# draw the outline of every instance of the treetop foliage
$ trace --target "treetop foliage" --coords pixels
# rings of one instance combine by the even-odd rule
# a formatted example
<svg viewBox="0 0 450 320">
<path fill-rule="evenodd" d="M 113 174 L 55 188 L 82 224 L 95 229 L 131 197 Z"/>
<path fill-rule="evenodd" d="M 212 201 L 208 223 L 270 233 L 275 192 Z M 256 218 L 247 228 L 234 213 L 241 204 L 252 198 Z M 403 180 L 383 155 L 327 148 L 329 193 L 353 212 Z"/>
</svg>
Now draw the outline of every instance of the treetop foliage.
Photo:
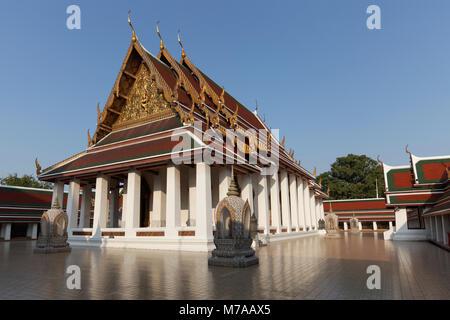
<svg viewBox="0 0 450 320">
<path fill-rule="evenodd" d="M 376 198 L 376 179 L 378 183 L 378 197 L 384 197 L 384 182 L 382 166 L 375 160 L 363 155 L 348 154 L 346 157 L 338 157 L 335 162 L 331 164 L 331 169 L 317 176 L 317 180 L 322 179 L 323 190 L 326 191 L 329 186 L 330 192 L 330 199 L 336 200 L 343 199 L 351 199 L 372 198 Z"/>
<path fill-rule="evenodd" d="M 39 188 L 50 189 L 53 187 L 51 183 L 45 182 L 40 182 L 35 176 L 31 175 L 24 174 L 22 177 L 19 177 L 17 173 L 13 173 L 15 174 L 10 174 L 6 177 L 0 178 L 0 184 L 3 185 L 17 186 L 28 187 Z"/>
</svg>

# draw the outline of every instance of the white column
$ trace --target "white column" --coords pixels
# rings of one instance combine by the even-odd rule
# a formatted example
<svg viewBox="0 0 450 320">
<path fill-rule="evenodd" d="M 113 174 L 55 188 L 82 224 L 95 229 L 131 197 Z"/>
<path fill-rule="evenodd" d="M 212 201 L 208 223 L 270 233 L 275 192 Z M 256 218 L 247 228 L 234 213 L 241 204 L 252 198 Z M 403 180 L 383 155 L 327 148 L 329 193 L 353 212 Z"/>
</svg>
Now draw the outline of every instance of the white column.
<svg viewBox="0 0 450 320">
<path fill-rule="evenodd" d="M 231 179 L 231 167 L 227 166 L 226 166 L 219 168 L 219 197 L 218 201 L 220 202 L 221 200 L 227 196 L 227 194 Z"/>
<path fill-rule="evenodd" d="M 213 241 L 211 209 L 212 211 L 211 179 L 211 169 L 209 165 L 205 163 L 197 163 L 196 166 L 196 208 L 197 206 L 196 215 L 196 231 L 195 236 L 199 239 L 209 241 Z"/>
<path fill-rule="evenodd" d="M 375 221 L 373 221 L 373 230 L 376 231 L 377 229 L 377 222 Z"/>
<path fill-rule="evenodd" d="M 259 175 L 258 178 L 257 192 L 258 210 L 258 217 L 257 219 L 259 228 L 264 228 L 264 234 L 270 234 L 270 221 L 269 202 L 268 193 L 269 191 L 267 179 L 267 176 L 263 175 Z"/>
<path fill-rule="evenodd" d="M 303 229 L 301 230 L 306 231 L 305 211 L 304 210 L 304 201 L 303 184 L 303 180 L 301 177 L 297 177 L 297 195 L 298 207 L 299 223 L 300 229 L 298 230 Z"/>
<path fill-rule="evenodd" d="M 434 216 L 436 229 L 436 241 L 439 242 L 443 243 L 443 233 L 441 220 L 439 216 Z"/>
<path fill-rule="evenodd" d="M 297 184 L 297 179 L 295 175 L 293 174 L 289 174 L 289 178 L 290 200 L 291 217 L 292 221 L 292 228 L 295 228 L 295 232 L 300 230 L 299 225 L 298 202 L 298 198 L 297 200 L 298 195 Z"/>
<path fill-rule="evenodd" d="M 154 190 L 153 195 L 154 195 L 153 202 L 152 219 L 151 226 L 156 227 L 162 227 L 166 226 L 166 201 L 165 186 L 165 181 L 166 173 L 164 169 L 159 170 L 159 174 L 154 176 L 153 181 Z"/>
<path fill-rule="evenodd" d="M 305 232 L 306 230 L 306 226 L 310 231 L 311 229 L 312 224 L 311 224 L 310 205 L 310 199 L 308 182 L 307 180 L 303 180 L 303 184 L 304 202 L 305 224 Z"/>
<path fill-rule="evenodd" d="M 103 175 L 99 175 L 96 179 L 95 198 L 94 212 L 93 225 L 92 238 L 101 239 L 101 228 L 105 228 L 107 220 L 108 196 L 108 186 L 109 182 L 107 177 Z"/>
<path fill-rule="evenodd" d="M 393 225 L 392 221 L 389 221 L 389 230 L 392 230 L 393 229 Z"/>
<path fill-rule="evenodd" d="M 58 182 L 55 182 L 53 188 L 52 201 L 50 205 L 53 205 L 55 198 L 56 194 L 58 197 L 58 201 L 61 208 L 63 208 L 64 192 L 64 183 L 60 181 L 56 181 Z"/>
<path fill-rule="evenodd" d="M 238 176 L 239 185 L 241 188 L 241 196 L 244 201 L 248 201 L 251 212 L 253 215 L 254 210 L 253 187 L 252 179 L 252 175 L 250 174 L 245 174 L 247 175 L 242 175 Z"/>
<path fill-rule="evenodd" d="M 344 230 L 348 230 L 348 226 L 347 222 L 343 222 Z"/>
<path fill-rule="evenodd" d="M 32 223 L 31 239 L 33 240 L 37 239 L 38 225 L 39 224 L 35 223 L 33 225 Z"/>
<path fill-rule="evenodd" d="M 26 236 L 27 238 L 31 238 L 32 228 L 33 224 L 32 223 L 28 223 L 27 226 Z"/>
<path fill-rule="evenodd" d="M 70 233 L 72 228 L 76 228 L 78 224 L 78 211 L 79 207 L 80 187 L 80 181 L 77 179 L 73 179 L 69 184 L 69 190 L 67 204 L 68 227 L 68 235 L 72 234 Z"/>
<path fill-rule="evenodd" d="M 127 198 L 125 222 L 125 237 L 135 237 L 136 235 L 134 229 L 139 227 L 140 222 L 141 192 L 141 172 L 133 169 L 128 172 L 127 183 Z"/>
<path fill-rule="evenodd" d="M 320 199 L 319 205 L 320 211 L 320 215 L 321 219 L 323 219 L 324 221 L 325 217 L 324 212 L 323 199 Z"/>
<path fill-rule="evenodd" d="M 291 220 L 290 211 L 289 190 L 288 176 L 286 170 L 281 170 L 280 174 L 281 194 L 282 214 L 283 222 L 283 226 L 287 228 L 287 232 L 291 232 Z"/>
<path fill-rule="evenodd" d="M 315 209 L 316 219 L 316 229 L 318 229 L 319 223 L 318 225 L 318 221 L 321 217 L 320 216 L 320 199 L 316 197 L 315 198 L 315 205 L 316 211 Z"/>
<path fill-rule="evenodd" d="M 8 224 L 4 224 L 3 229 L 4 227 L 3 232 L 3 236 L 4 240 L 11 240 L 11 223 L 6 223 Z"/>
<path fill-rule="evenodd" d="M 449 241 L 448 234 L 450 231 L 450 225 L 449 223 L 450 215 L 446 214 L 448 215 L 443 215 L 441 216 L 442 220 L 443 234 L 444 243 L 445 245 L 449 245 Z"/>
<path fill-rule="evenodd" d="M 311 225 L 311 230 L 313 226 L 316 231 L 317 229 L 317 222 L 315 212 L 315 200 L 314 191 L 313 189 L 309 189 L 310 203 L 310 207 Z"/>
<path fill-rule="evenodd" d="M 79 227 L 84 228 L 89 228 L 90 226 L 91 209 L 92 191 L 92 185 L 88 184 L 90 185 L 87 185 L 83 186 L 82 198 L 81 207 L 80 218 Z"/>
<path fill-rule="evenodd" d="M 167 166 L 167 175 L 166 206 L 166 236 L 174 238 L 174 237 L 178 237 L 178 232 L 177 228 L 181 226 L 181 212 L 180 179 L 180 171 L 178 166 L 172 165 Z"/>
<path fill-rule="evenodd" d="M 434 221 L 434 217 L 429 217 L 427 218 L 430 228 L 430 239 L 432 240 L 436 240 L 436 230 Z"/>
<path fill-rule="evenodd" d="M 277 233 L 281 233 L 281 226 L 282 228 L 281 220 L 280 197 L 280 192 L 279 177 L 278 172 L 276 172 L 271 176 L 270 181 L 271 181 L 270 192 L 271 210 L 272 218 L 272 224 L 277 227 Z"/>
<path fill-rule="evenodd" d="M 399 209 L 395 210 L 395 218 L 396 228 L 396 232 L 406 232 L 407 230 L 407 217 L 406 208 L 397 208 Z"/>
<path fill-rule="evenodd" d="M 360 222 L 358 222 L 358 228 L 361 232 L 362 228 L 362 223 Z"/>
<path fill-rule="evenodd" d="M 195 226 L 196 224 L 196 172 L 195 168 L 188 168 L 189 176 L 189 183 L 188 181 L 189 187 L 189 211 L 188 226 Z"/>
<path fill-rule="evenodd" d="M 122 211 L 120 225 L 121 228 L 124 228 L 125 226 L 127 211 L 127 181 L 125 180 L 123 185 L 122 194 Z"/>
</svg>

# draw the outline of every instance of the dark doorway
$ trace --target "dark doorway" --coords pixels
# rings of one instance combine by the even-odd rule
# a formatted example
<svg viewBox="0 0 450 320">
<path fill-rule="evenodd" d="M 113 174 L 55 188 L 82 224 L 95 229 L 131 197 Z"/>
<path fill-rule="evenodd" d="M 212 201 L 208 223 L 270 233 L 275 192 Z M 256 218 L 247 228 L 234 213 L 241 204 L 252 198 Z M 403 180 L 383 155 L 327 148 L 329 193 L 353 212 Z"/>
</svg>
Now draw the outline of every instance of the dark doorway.
<svg viewBox="0 0 450 320">
<path fill-rule="evenodd" d="M 148 227 L 150 224 L 150 215 L 149 211 L 150 199 L 150 188 L 145 178 L 141 179 L 141 192 L 140 213 L 140 227 Z"/>
</svg>

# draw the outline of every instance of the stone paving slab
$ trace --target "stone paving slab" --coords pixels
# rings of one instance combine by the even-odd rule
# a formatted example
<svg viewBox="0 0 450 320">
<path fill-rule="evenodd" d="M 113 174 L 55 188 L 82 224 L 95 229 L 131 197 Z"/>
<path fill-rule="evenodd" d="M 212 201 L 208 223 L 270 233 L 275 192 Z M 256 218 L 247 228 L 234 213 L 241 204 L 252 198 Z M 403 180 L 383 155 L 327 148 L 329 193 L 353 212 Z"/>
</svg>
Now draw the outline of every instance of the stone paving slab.
<svg viewBox="0 0 450 320">
<path fill-rule="evenodd" d="M 33 254 L 34 241 L 13 241 L 0 243 L 0 299 L 216 299 L 428 299 L 450 299 L 450 253 L 427 242 L 416 242 L 384 241 L 380 233 L 363 233 L 357 235 L 342 232 L 340 239 L 326 239 L 322 235 L 275 242 L 256 251 L 260 261 L 259 265 L 243 269 L 208 267 L 207 261 L 209 253 L 162 251 L 158 250 L 72 247 L 72 253 L 42 254 Z M 67 290 L 66 281 L 68 276 L 65 272 L 68 265 L 78 265 L 81 270 L 81 290 Z M 381 269 L 381 290 L 369 290 L 366 285 L 367 275 L 366 268 L 370 265 L 378 265 Z"/>
</svg>

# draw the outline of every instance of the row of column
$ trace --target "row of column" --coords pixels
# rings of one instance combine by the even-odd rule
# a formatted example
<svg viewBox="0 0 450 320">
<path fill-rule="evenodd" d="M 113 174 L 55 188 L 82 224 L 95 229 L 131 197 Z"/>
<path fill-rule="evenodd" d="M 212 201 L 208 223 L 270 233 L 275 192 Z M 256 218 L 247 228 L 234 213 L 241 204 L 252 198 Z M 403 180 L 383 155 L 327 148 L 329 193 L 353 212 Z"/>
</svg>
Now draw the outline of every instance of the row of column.
<svg viewBox="0 0 450 320">
<path fill-rule="evenodd" d="M 450 231 L 450 215 L 439 215 L 435 216 L 427 217 L 425 219 L 426 224 L 426 228 L 430 230 L 429 235 L 430 239 L 441 243 L 446 245 L 450 245 L 449 243 L 449 239 L 448 235 Z"/>
<path fill-rule="evenodd" d="M 282 170 L 272 176 L 252 175 L 242 175 L 238 177 L 241 190 L 241 195 L 244 200 L 248 200 L 252 210 L 257 216 L 259 229 L 268 235 L 274 228 L 277 233 L 313 230 L 318 230 L 318 220 L 324 218 L 323 204 L 322 199 L 314 196 L 314 190 L 309 188 L 308 181 L 297 175 Z M 151 227 L 165 227 L 165 235 L 169 237 L 178 237 L 178 230 L 181 225 L 181 190 L 180 167 L 173 165 L 169 165 L 165 173 L 165 193 L 162 187 L 162 177 L 157 177 L 154 184 L 153 212 L 151 218 Z M 206 239 L 212 238 L 212 229 L 215 219 L 215 211 L 212 205 L 211 167 L 205 163 L 199 163 L 193 168 L 189 168 L 189 215 L 188 220 L 195 223 L 187 225 L 195 225 L 195 236 Z M 119 227 L 118 207 L 119 191 L 118 183 L 106 176 L 100 174 L 96 179 L 93 227 L 93 237 L 101 237 L 101 229 L 107 227 L 108 211 L 109 209 L 109 227 Z M 125 236 L 130 237 L 135 236 L 135 229 L 140 227 L 141 195 L 141 180 L 146 174 L 136 170 L 130 170 L 123 187 L 122 221 L 121 226 L 125 228 Z M 80 181 L 74 178 L 69 184 L 69 192 L 67 206 L 69 230 L 78 227 L 85 228 L 89 227 L 91 209 L 92 185 L 84 185 L 82 196 L 79 225 L 77 219 L 79 207 Z M 226 196 L 231 178 L 231 172 L 230 167 L 222 167 L 219 171 L 218 195 L 219 201 Z M 60 181 L 54 185 L 54 191 L 62 205 L 64 185 Z M 146 175 L 145 179 L 152 179 Z"/>
<path fill-rule="evenodd" d="M 308 185 L 308 181 L 284 170 L 269 176 L 258 176 L 257 204 L 256 208 L 259 230 L 263 229 L 265 234 L 269 234 L 271 229 L 275 228 L 277 233 L 288 232 L 294 232 L 312 230 L 318 228 L 318 220 L 324 218 L 323 204 L 322 199 L 315 197 L 314 190 L 310 189 Z"/>
<path fill-rule="evenodd" d="M 159 196 L 159 201 L 153 200 L 153 212 L 151 226 L 165 227 L 165 237 L 177 237 L 179 227 L 181 227 L 181 196 L 180 167 L 173 165 L 167 166 L 165 181 L 166 189 L 164 193 L 162 189 L 161 177 L 155 180 L 154 198 Z M 212 240 L 212 219 L 211 210 L 212 206 L 211 195 L 211 167 L 205 163 L 198 163 L 194 169 L 189 171 L 189 205 L 193 210 L 189 214 L 188 219 L 195 223 L 195 237 L 207 240 Z M 118 207 L 119 201 L 119 187 L 117 181 L 112 180 L 107 176 L 101 174 L 96 177 L 95 190 L 95 200 L 92 233 L 93 238 L 101 238 L 102 228 L 106 228 L 109 214 L 109 227 L 119 227 Z M 150 178 L 138 170 L 129 170 L 123 189 L 122 218 L 126 237 L 136 237 L 136 228 L 140 228 L 141 200 L 141 180 Z M 85 228 L 89 227 L 89 222 L 91 209 L 92 185 L 83 186 L 79 225 L 77 219 L 79 207 L 80 182 L 77 178 L 69 182 L 69 190 L 67 208 L 69 230 L 78 227 Z M 62 199 L 62 194 L 64 187 L 64 183 L 58 182 L 54 188 L 54 195 L 58 193 L 58 199 Z M 195 211 L 195 218 L 191 216 Z M 159 182 L 161 188 L 157 188 Z"/>
</svg>

